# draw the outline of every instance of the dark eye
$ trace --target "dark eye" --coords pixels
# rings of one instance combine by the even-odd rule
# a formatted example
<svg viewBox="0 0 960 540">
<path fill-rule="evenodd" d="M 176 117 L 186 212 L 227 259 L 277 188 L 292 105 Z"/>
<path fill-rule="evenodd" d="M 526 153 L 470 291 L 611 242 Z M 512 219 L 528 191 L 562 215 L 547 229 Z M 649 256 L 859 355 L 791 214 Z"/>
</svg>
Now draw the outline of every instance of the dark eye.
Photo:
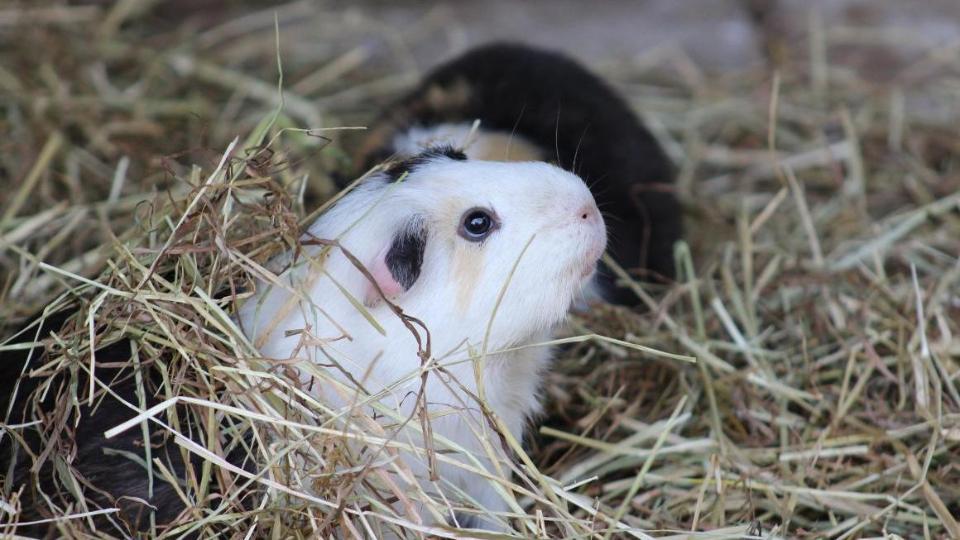
<svg viewBox="0 0 960 540">
<path fill-rule="evenodd" d="M 471 209 L 466 212 L 462 219 L 459 231 L 460 236 L 469 241 L 479 242 L 487 238 L 492 231 L 496 229 L 497 223 L 490 211 L 483 209 Z"/>
</svg>

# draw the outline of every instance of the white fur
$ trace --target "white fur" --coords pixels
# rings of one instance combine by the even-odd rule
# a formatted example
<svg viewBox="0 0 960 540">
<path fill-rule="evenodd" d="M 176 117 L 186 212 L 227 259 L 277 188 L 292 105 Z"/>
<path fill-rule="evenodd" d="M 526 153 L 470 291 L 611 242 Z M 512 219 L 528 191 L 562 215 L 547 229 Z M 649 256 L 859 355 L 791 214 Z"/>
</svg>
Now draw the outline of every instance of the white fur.
<svg viewBox="0 0 960 540">
<path fill-rule="evenodd" d="M 427 224 L 428 236 L 421 273 L 411 288 L 392 299 L 407 313 L 423 321 L 430 332 L 432 356 L 446 371 L 430 370 L 425 389 L 434 434 L 452 440 L 478 457 L 485 456 L 484 444 L 488 444 L 506 461 L 500 440 L 480 413 L 474 367 L 484 352 L 482 379 L 487 404 L 517 440 L 522 440 L 525 423 L 538 411 L 540 379 L 549 359 L 548 347 L 530 347 L 505 353 L 501 350 L 544 342 L 563 318 L 587 280 L 606 243 L 605 228 L 587 186 L 573 174 L 544 163 L 507 163 L 454 160 L 442 156 L 419 166 L 398 184 L 376 176 L 358 186 L 316 221 L 308 231 L 317 238 L 336 239 L 368 267 L 391 241 L 397 228 L 415 215 Z M 305 292 L 302 300 L 284 288 L 259 283 L 255 296 L 242 307 L 238 319 L 266 358 L 330 364 L 336 362 L 381 403 L 405 416 L 412 413 L 420 383 L 421 362 L 414 337 L 385 303 L 379 302 L 368 310 L 385 332 L 383 336 L 359 312 L 329 276 L 362 303 L 370 282 L 335 248 L 321 261 L 318 248 L 306 249 L 308 261 L 283 273 L 282 281 Z M 489 511 L 506 511 L 508 507 L 491 483 L 453 465 L 440 463 L 441 486 L 452 483 Z M 501 226 L 482 243 L 471 243 L 456 234 L 464 212 L 477 206 L 494 210 Z M 313 384 L 313 391 L 333 407 L 349 408 L 356 398 Z M 402 454 L 427 491 L 432 490 L 423 458 Z M 424 437 L 413 429 L 405 429 L 397 438 L 422 448 Z M 453 459 L 469 462 L 463 455 L 446 452 Z M 385 418 L 383 424 L 395 428 L 396 419 Z M 309 382 L 309 369 L 300 370 L 305 383 Z M 335 377 L 347 384 L 349 378 L 335 371 Z M 478 523 L 486 528 L 503 528 L 495 523 Z M 304 330 L 302 334 L 285 336 L 290 330 Z M 494 475 L 491 462 L 482 463 Z"/>
</svg>

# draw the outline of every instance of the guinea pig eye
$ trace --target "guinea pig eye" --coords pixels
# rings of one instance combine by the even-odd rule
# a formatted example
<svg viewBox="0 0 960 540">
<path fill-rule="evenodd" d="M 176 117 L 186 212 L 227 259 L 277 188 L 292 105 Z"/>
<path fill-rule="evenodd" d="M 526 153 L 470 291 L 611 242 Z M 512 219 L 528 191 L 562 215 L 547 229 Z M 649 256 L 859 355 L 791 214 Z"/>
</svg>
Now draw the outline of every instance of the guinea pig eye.
<svg viewBox="0 0 960 540">
<path fill-rule="evenodd" d="M 498 225 L 491 212 L 487 210 L 474 208 L 464 213 L 459 230 L 459 235 L 468 241 L 479 242 L 488 237 L 492 231 L 496 229 Z"/>
</svg>

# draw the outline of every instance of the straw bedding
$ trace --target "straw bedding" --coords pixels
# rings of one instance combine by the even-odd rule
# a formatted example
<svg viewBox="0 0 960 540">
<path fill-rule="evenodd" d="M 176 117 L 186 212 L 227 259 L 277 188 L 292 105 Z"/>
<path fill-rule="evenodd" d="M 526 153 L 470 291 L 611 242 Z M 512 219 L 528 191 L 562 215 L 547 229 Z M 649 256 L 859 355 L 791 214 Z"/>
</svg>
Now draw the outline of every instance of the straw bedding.
<svg viewBox="0 0 960 540">
<path fill-rule="evenodd" d="M 643 114 L 679 167 L 678 189 L 687 215 L 687 242 L 677 247 L 678 277 L 671 287 L 652 287 L 632 279 L 646 310 L 601 307 L 572 319 L 547 386 L 547 413 L 526 444 L 515 448 L 516 533 L 529 537 L 960 537 L 960 183 L 956 101 L 958 74 L 947 66 L 957 51 L 928 51 L 908 78 L 879 82 L 798 45 L 778 69 L 725 77 L 703 74 L 676 51 L 600 66 Z M 72 313 L 64 329 L 45 339 L 39 387 L 66 397 L 43 425 L 68 427 L 82 404 L 109 403 L 109 386 L 78 385 L 95 363 L 90 350 L 129 339 L 137 352 L 119 371 L 132 378 L 144 365 L 167 375 L 154 389 L 164 427 L 131 409 L 127 428 L 150 430 L 155 438 L 188 432 L 205 445 L 179 438 L 181 451 L 204 466 L 181 484 L 184 499 L 196 503 L 173 528 L 151 533 L 278 537 L 366 533 L 382 526 L 406 535 L 459 536 L 451 527 L 426 528 L 392 510 L 391 499 L 420 496 L 391 483 L 389 454 L 356 452 L 355 441 L 379 442 L 374 422 L 344 422 L 297 388 L 286 365 L 262 361 L 230 316 L 253 277 L 267 275 L 269 258 L 296 247 L 300 229 L 336 192 L 331 176 L 347 168 L 357 132 L 381 104 L 419 76 L 404 51 L 440 24 L 435 13 L 411 28 L 393 29 L 355 13 L 322 13 L 302 3 L 179 24 L 166 11 L 124 1 L 114 6 L 51 4 L 0 9 L 0 179 L 0 321 L 7 350 L 35 341 L 37 327 L 6 340 L 33 313 Z M 62 473 L 51 506 L 63 535 L 123 535 L 111 509 L 85 500 L 79 483 Z M 14 532 L 21 516 L 20 489 L 0 471 L 0 532 Z M 146 450 L 135 458 L 156 483 L 169 472 Z M 389 44 L 386 62 L 359 45 L 373 34 Z M 228 465 L 225 454 L 243 451 L 258 465 L 251 472 Z M 843 44 L 827 32 L 810 32 L 822 52 Z M 69 444 L 70 429 L 48 429 L 48 443 Z M 693 364 L 649 353 L 645 347 L 697 359 Z M 26 426 L 4 425 L 5 437 L 15 437 Z M 433 501 L 435 511 L 446 516 L 446 501 Z"/>
</svg>

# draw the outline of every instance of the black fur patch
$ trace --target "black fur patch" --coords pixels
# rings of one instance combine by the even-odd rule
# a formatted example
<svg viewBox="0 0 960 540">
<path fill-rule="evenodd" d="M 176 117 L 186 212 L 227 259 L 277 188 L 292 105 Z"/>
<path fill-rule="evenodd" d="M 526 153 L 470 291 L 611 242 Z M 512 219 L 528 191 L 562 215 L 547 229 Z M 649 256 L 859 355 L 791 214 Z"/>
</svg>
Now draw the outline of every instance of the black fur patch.
<svg viewBox="0 0 960 540">
<path fill-rule="evenodd" d="M 436 68 L 410 93 L 387 110 L 372 133 L 397 133 L 415 126 L 429 127 L 441 124 L 480 121 L 482 130 L 512 133 L 531 142 L 562 167 L 581 176 L 590 186 L 601 210 L 609 217 L 609 252 L 626 269 L 645 269 L 645 278 L 674 278 L 672 246 L 682 235 L 682 213 L 672 187 L 674 172 L 672 164 L 652 134 L 643 126 L 632 109 L 612 88 L 571 58 L 561 54 L 516 44 L 494 44 L 479 47 Z M 635 303 L 633 292 L 616 286 L 609 270 L 598 276 L 608 299 L 621 303 Z M 431 99 L 437 95 L 450 96 L 447 100 Z M 365 162 L 367 169 L 376 162 Z"/>
<path fill-rule="evenodd" d="M 412 172 L 418 167 L 429 162 L 439 159 L 448 159 L 460 161 L 465 161 L 467 158 L 466 154 L 461 150 L 449 145 L 442 145 L 429 148 L 414 156 L 392 164 L 386 169 L 385 173 L 391 182 L 399 180 L 404 174 L 408 174 Z"/>
<path fill-rule="evenodd" d="M 386 265 L 392 276 L 405 290 L 409 290 L 419 277 L 422 267 L 427 238 L 427 230 L 422 218 L 413 218 L 397 233 L 385 258 Z"/>
</svg>

